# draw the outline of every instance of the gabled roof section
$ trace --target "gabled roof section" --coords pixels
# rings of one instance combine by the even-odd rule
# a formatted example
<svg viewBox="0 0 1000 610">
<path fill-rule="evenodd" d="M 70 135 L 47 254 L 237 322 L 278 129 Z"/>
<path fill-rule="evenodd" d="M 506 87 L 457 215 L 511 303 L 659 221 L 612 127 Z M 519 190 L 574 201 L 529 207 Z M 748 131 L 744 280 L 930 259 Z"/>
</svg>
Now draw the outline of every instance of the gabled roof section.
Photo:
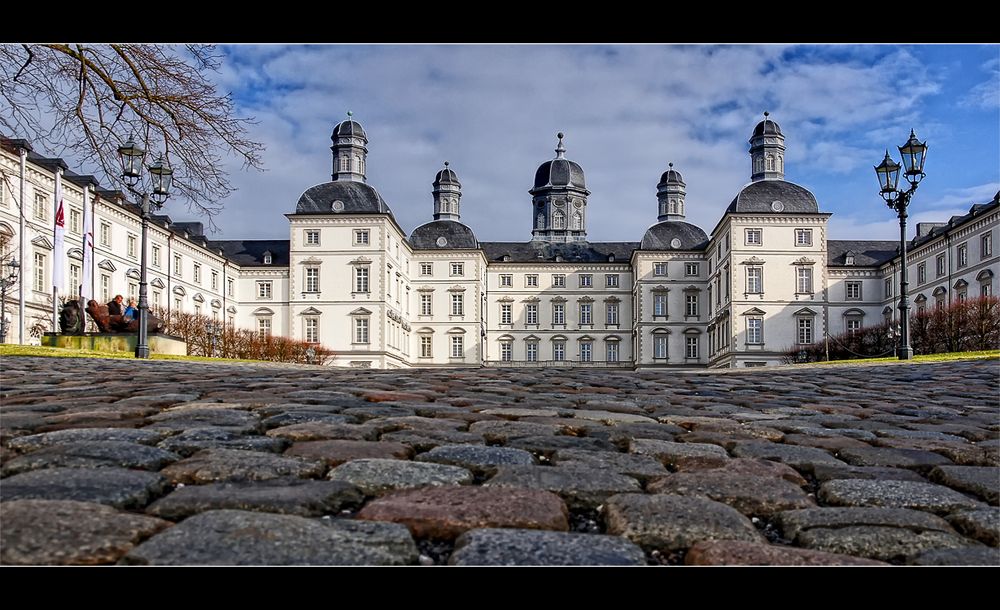
<svg viewBox="0 0 1000 610">
<path fill-rule="evenodd" d="M 209 241 L 209 247 L 218 250 L 222 250 L 224 256 L 240 267 L 287 267 L 290 263 L 290 240 L 219 240 L 217 241 Z M 269 266 L 264 264 L 264 253 L 269 251 L 272 256 L 272 262 Z"/>
<path fill-rule="evenodd" d="M 899 242 L 886 240 L 827 240 L 827 265 L 832 266 L 877 267 L 888 262 L 897 255 Z M 846 258 L 848 252 L 852 252 L 855 256 L 853 265 L 847 265 Z"/>
</svg>

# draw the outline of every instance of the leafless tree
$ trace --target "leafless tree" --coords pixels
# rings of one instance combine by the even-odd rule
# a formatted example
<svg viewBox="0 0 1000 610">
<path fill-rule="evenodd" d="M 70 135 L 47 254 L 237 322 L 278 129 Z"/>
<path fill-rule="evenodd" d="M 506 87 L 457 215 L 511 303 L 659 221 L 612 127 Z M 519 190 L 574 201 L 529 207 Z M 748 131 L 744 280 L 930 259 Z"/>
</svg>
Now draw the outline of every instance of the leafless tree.
<svg viewBox="0 0 1000 610">
<path fill-rule="evenodd" d="M 222 208 L 220 201 L 234 190 L 223 165 L 223 156 L 232 154 L 242 161 L 243 168 L 261 169 L 263 145 L 250 139 L 247 130 L 254 118 L 237 118 L 231 95 L 218 92 L 209 75 L 220 67 L 220 55 L 214 46 L 198 45 L 174 46 L 143 44 L 1 44 L 0 55 L 0 124 L 10 137 L 22 137 L 41 144 L 47 151 L 79 161 L 86 171 L 99 175 L 103 185 L 119 185 L 121 172 L 116 149 L 134 133 L 135 141 L 152 155 L 165 150 L 165 159 L 174 169 L 174 194 L 187 199 L 192 207 L 210 219 Z"/>
</svg>

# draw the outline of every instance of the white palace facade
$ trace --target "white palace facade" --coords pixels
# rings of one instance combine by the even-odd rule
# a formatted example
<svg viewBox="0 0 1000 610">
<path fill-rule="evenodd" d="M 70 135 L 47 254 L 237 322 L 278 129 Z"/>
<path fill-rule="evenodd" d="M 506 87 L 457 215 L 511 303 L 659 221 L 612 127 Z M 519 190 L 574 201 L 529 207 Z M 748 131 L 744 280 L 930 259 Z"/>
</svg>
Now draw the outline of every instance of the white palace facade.
<svg viewBox="0 0 1000 610">
<path fill-rule="evenodd" d="M 738 192 L 710 234 L 685 220 L 686 183 L 671 164 L 658 183 L 657 220 L 638 242 L 589 242 L 587 232 L 588 191 L 582 167 L 566 157 L 560 133 L 555 157 L 538 167 L 531 192 L 532 238 L 525 242 L 482 242 L 461 219 L 462 184 L 447 162 L 433 182 L 433 219 L 407 234 L 366 176 L 367 137 L 361 125 L 351 119 L 334 127 L 332 180 L 307 189 L 290 212 L 288 240 L 209 240 L 200 224 L 153 215 L 148 256 L 151 306 L 204 315 L 223 323 L 322 344 L 334 352 L 330 365 L 369 368 L 509 366 L 658 367 L 745 367 L 778 364 L 786 352 L 844 332 L 896 318 L 899 280 L 898 241 L 829 240 L 828 219 L 809 190 L 784 179 L 784 137 L 776 122 L 765 117 L 750 138 L 751 182 Z M 81 283 L 83 214 L 94 214 L 93 296 L 101 302 L 138 293 L 140 226 L 138 208 L 119 191 L 102 189 L 94 177 L 72 173 L 63 160 L 41 157 L 26 140 L 0 138 L 0 255 L 19 257 L 25 314 L 21 318 L 18 286 L 7 289 L 2 314 L 9 321 L 6 342 L 30 342 L 31 326 L 52 327 L 52 257 L 64 257 L 68 286 Z M 915 310 L 997 293 L 998 255 L 993 249 L 1000 217 L 1000 201 L 995 198 L 943 223 L 920 223 L 908 248 L 910 291 Z M 61 180 L 67 229 L 64 251 L 54 252 L 55 181 Z M 24 216 L 24 254 L 19 254 L 21 212 Z"/>
</svg>

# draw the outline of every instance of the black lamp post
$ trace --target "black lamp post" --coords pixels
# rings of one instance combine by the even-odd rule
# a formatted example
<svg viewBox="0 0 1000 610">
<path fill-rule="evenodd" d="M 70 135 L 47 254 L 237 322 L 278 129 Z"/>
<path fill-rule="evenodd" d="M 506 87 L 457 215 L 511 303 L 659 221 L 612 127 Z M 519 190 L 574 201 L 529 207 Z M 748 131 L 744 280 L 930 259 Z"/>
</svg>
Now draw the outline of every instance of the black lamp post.
<svg viewBox="0 0 1000 610">
<path fill-rule="evenodd" d="M 900 165 L 891 159 L 887 150 L 882 163 L 874 168 L 880 183 L 880 194 L 890 208 L 897 212 L 900 224 L 900 255 L 901 259 L 900 300 L 898 307 L 900 311 L 900 330 L 897 348 L 897 357 L 901 360 L 913 359 L 913 351 L 910 345 L 909 314 L 907 267 L 906 229 L 907 207 L 912 196 L 921 180 L 926 176 L 923 170 L 927 149 L 926 141 L 922 143 L 917 139 L 912 128 L 910 138 L 903 146 L 898 147 L 905 167 L 905 176 L 910 185 L 910 189 L 903 191 L 897 189 L 898 184 Z"/>
<path fill-rule="evenodd" d="M 118 149 L 123 169 L 122 176 L 130 192 L 141 199 L 141 246 L 139 296 L 138 304 L 139 318 L 138 338 L 135 354 L 136 358 L 150 358 L 150 350 L 148 344 L 147 255 L 148 225 L 151 204 L 158 210 L 169 196 L 173 171 L 164 161 L 162 154 L 156 163 L 148 167 L 152 184 L 151 192 L 139 191 L 134 188 L 141 180 L 142 162 L 145 152 L 131 138 Z"/>
<path fill-rule="evenodd" d="M 7 291 L 9 287 L 13 286 L 17 283 L 20 266 L 16 258 L 13 258 L 3 266 L 10 268 L 8 274 L 0 278 L 0 344 L 5 344 L 8 327 L 8 321 L 6 317 L 6 307 Z"/>
</svg>

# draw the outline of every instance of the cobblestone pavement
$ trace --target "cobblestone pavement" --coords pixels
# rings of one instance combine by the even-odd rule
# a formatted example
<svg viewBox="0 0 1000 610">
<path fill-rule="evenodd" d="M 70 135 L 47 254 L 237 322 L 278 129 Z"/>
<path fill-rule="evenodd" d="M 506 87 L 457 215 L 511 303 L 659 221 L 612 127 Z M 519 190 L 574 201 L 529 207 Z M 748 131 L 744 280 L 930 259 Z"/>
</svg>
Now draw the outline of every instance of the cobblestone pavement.
<svg viewBox="0 0 1000 610">
<path fill-rule="evenodd" d="M 296 366 L 6 357 L 0 379 L 0 562 L 7 564 L 246 564 L 658 565 L 1000 564 L 1000 421 L 997 360 L 926 364 L 798 368 L 713 372 L 500 369 L 369 371 Z"/>
</svg>

